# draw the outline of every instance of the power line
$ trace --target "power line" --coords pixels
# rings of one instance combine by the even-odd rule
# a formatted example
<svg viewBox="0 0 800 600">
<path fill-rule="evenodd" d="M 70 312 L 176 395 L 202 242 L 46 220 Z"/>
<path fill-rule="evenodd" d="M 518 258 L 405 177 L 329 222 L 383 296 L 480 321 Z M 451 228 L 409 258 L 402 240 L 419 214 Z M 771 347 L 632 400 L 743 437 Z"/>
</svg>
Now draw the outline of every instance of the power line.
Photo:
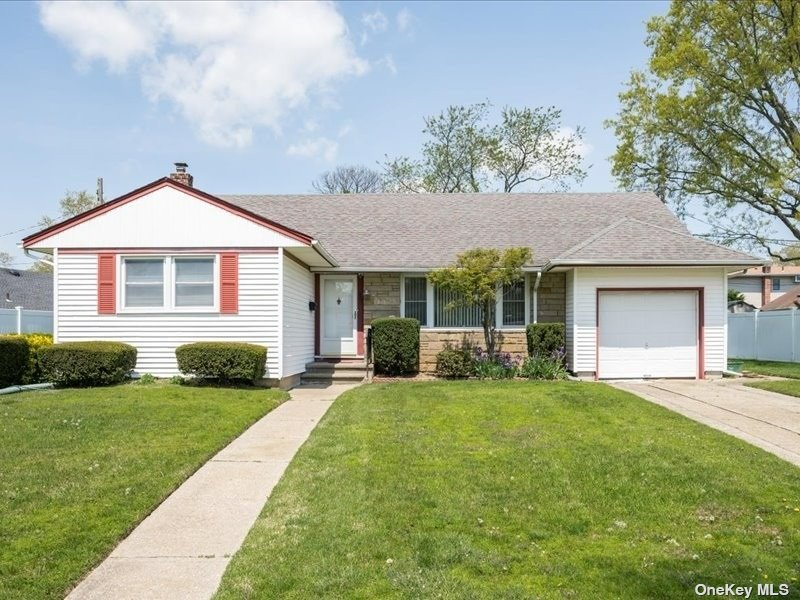
<svg viewBox="0 0 800 600">
<path fill-rule="evenodd" d="M 5 237 L 7 236 L 16 234 L 21 232 L 40 227 L 40 224 L 30 226 L 26 227 L 13 231 L 8 232 L 6 233 L 0 234 L 0 237 Z"/>
<path fill-rule="evenodd" d="M 691 215 L 686 214 L 686 216 L 698 222 L 713 228 L 717 228 L 734 235 L 742 235 L 737 232 L 721 226 L 719 225 L 715 225 Z M 798 243 L 797 239 L 764 238 L 762 238 L 764 242 L 768 242 L 778 244 L 787 244 Z M 711 234 L 694 234 L 700 237 L 716 237 Z M 751 233 L 749 237 L 755 237 Z"/>
</svg>

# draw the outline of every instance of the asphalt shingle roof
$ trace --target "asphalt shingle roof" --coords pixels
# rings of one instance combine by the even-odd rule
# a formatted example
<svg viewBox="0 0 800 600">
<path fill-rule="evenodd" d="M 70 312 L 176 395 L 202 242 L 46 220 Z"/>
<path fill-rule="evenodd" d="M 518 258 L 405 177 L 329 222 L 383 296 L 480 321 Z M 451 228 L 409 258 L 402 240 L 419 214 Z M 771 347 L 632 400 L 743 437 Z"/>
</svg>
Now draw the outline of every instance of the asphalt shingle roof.
<svg viewBox="0 0 800 600">
<path fill-rule="evenodd" d="M 653 193 L 631 193 L 485 194 L 362 194 L 340 195 L 221 195 L 222 200 L 317 238 L 342 267 L 438 267 L 451 263 L 459 252 L 478 246 L 499 248 L 522 246 L 531 248 L 534 254 L 532 265 L 541 266 L 571 250 L 578 257 L 588 256 L 593 250 L 592 259 L 618 260 L 633 256 L 692 261 L 697 260 L 753 261 L 753 257 L 694 238 L 685 227 Z M 580 246 L 606 229 L 608 235 L 593 241 L 594 246 Z"/>
<path fill-rule="evenodd" d="M 53 310 L 53 277 L 51 273 L 40 273 L 4 268 L 0 268 L 0 308 L 12 308 L 19 306 L 33 310 Z"/>
<path fill-rule="evenodd" d="M 726 247 L 707 242 L 684 231 L 680 231 L 626 217 L 558 256 L 554 261 L 590 261 L 601 259 L 636 262 L 645 261 L 746 261 L 752 261 L 754 257 Z"/>
</svg>

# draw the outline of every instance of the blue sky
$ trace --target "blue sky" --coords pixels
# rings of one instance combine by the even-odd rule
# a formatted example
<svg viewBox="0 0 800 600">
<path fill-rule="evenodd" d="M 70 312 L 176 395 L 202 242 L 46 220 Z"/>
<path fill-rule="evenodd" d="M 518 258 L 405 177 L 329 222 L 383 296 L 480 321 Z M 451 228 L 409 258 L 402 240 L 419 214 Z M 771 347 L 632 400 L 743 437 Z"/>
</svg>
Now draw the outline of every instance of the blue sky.
<svg viewBox="0 0 800 600">
<path fill-rule="evenodd" d="M 310 192 L 310 183 L 319 173 L 338 164 L 374 164 L 386 155 L 415 154 L 422 141 L 422 118 L 448 106 L 490 100 L 495 107 L 554 105 L 562 109 L 564 126 L 585 126 L 589 174 L 579 191 L 610 191 L 616 188 L 607 162 L 616 141 L 602 123 L 618 110 L 617 96 L 631 69 L 646 63 L 645 20 L 667 11 L 666 2 L 450 3 L 369 3 L 305 4 L 242 9 L 229 5 L 193 7 L 186 4 L 128 7 L 123 5 L 0 3 L 0 140 L 0 216 L 0 235 L 36 224 L 42 214 L 56 215 L 58 199 L 68 190 L 94 190 L 97 176 L 103 176 L 107 200 L 167 174 L 175 161 L 188 161 L 196 186 L 211 193 Z M 13 252 L 20 268 L 28 263 L 15 245 L 28 232 L 0 237 L 0 251 Z"/>
</svg>

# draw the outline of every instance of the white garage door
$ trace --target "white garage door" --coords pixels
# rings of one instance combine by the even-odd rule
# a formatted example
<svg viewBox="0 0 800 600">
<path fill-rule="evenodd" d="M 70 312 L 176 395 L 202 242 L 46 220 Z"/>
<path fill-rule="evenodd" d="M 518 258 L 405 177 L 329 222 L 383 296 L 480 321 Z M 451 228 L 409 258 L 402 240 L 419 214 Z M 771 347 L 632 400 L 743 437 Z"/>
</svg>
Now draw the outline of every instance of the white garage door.
<svg viewBox="0 0 800 600">
<path fill-rule="evenodd" d="M 698 373 L 698 350 L 697 291 L 601 291 L 599 295 L 598 323 L 599 329 L 598 366 L 599 378 L 696 377 Z"/>
</svg>

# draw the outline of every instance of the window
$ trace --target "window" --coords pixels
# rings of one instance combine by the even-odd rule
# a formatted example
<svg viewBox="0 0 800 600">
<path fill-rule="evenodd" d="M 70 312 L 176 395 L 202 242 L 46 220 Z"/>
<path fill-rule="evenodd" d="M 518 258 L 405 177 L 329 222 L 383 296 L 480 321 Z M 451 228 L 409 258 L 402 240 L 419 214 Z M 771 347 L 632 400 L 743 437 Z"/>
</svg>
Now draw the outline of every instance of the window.
<svg viewBox="0 0 800 600">
<path fill-rule="evenodd" d="M 481 327 L 481 316 L 480 309 L 477 305 L 467 306 L 459 304 L 452 306 L 459 301 L 459 296 L 456 292 L 442 290 L 438 288 L 434 288 L 434 314 L 435 318 L 434 327 Z M 493 320 L 494 316 L 489 317 Z"/>
<path fill-rule="evenodd" d="M 146 310 L 163 309 L 187 310 L 192 309 L 214 309 L 216 305 L 215 282 L 216 278 L 215 257 L 126 257 L 122 259 L 122 279 L 124 283 L 122 294 L 122 306 L 126 309 L 142 309 Z"/>
<path fill-rule="evenodd" d="M 779 291 L 781 288 L 781 279 L 779 278 L 772 278 L 772 287 L 773 291 Z"/>
<path fill-rule="evenodd" d="M 502 326 L 525 326 L 525 285 L 523 280 L 503 287 L 502 322 Z"/>
<path fill-rule="evenodd" d="M 174 302 L 176 307 L 214 307 L 214 258 L 174 258 L 175 274 Z"/>
<path fill-rule="evenodd" d="M 427 281 L 425 277 L 404 277 L 404 316 L 410 318 L 414 318 L 418 320 L 422 326 L 427 325 Z"/>
<path fill-rule="evenodd" d="M 164 259 L 124 259 L 125 273 L 125 292 L 124 307 L 164 307 Z"/>
</svg>

